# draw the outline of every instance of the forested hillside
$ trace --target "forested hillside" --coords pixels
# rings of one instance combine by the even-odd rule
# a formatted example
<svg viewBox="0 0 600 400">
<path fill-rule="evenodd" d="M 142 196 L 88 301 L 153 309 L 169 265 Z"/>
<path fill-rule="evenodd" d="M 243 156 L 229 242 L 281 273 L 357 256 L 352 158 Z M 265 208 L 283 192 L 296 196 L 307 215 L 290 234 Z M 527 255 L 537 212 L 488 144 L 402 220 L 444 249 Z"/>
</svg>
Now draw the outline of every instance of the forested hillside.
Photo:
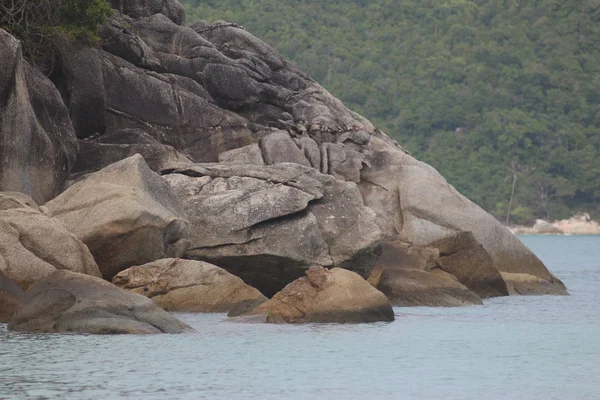
<svg viewBox="0 0 600 400">
<path fill-rule="evenodd" d="M 238 23 L 276 48 L 285 57 L 344 101 L 348 107 L 366 116 L 420 159 L 436 167 L 459 190 L 501 220 L 505 221 L 513 187 L 515 196 L 511 206 L 511 223 L 526 223 L 538 218 L 558 219 L 586 210 L 600 220 L 600 0 L 217 0 L 184 0 L 188 24 L 200 19 L 211 21 L 224 20 Z"/>
</svg>

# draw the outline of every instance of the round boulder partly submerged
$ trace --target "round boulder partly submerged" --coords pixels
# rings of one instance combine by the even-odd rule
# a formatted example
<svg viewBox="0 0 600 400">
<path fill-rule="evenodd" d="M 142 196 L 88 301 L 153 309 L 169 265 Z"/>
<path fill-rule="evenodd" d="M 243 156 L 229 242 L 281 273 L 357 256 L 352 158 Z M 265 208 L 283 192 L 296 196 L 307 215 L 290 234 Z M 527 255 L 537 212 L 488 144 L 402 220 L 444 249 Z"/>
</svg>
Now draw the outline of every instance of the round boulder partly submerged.
<svg viewBox="0 0 600 400">
<path fill-rule="evenodd" d="M 270 300 L 260 305 L 251 311 L 242 315 L 242 317 L 255 317 L 249 319 L 272 323 L 363 323 L 384 321 L 389 322 L 394 321 L 394 313 L 389 301 L 385 295 L 373 287 L 356 273 L 340 268 L 327 269 L 322 267 L 312 267 L 306 273 L 306 277 L 300 278 L 291 283 L 278 293 Z"/>
</svg>

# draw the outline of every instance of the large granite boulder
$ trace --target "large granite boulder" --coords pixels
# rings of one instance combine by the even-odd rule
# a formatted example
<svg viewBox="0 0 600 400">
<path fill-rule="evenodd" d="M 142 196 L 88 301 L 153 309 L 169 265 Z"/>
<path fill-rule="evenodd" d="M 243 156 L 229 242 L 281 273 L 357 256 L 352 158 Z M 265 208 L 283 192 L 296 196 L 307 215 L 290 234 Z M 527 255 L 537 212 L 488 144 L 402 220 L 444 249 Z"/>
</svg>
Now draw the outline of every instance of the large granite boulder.
<svg viewBox="0 0 600 400">
<path fill-rule="evenodd" d="M 381 291 L 389 298 L 393 306 L 437 306 L 452 307 L 479 304 L 483 303 L 479 296 L 460 283 L 456 276 L 444 270 L 439 248 L 427 246 L 412 245 L 403 241 L 389 239 L 382 244 L 382 254 L 379 258 L 367 281 Z"/>
<path fill-rule="evenodd" d="M 0 271 L 23 288 L 27 288 L 34 283 L 58 270 L 66 270 L 100 277 L 100 272 L 96 263 L 89 250 L 74 234 L 70 232 L 61 220 L 47 216 L 29 207 L 6 209 L 0 211 Z"/>
<path fill-rule="evenodd" d="M 306 277 L 300 278 L 286 286 L 282 291 L 276 294 L 273 298 L 241 316 L 271 323 L 359 323 L 385 321 L 389 322 L 394 320 L 394 312 L 386 296 L 374 288 L 356 273 L 340 268 L 335 268 L 328 270 L 322 267 L 312 267 L 306 273 Z"/>
<path fill-rule="evenodd" d="M 494 266 L 493 261 L 489 254 L 481 244 L 476 240 L 471 232 L 462 232 L 442 238 L 427 245 L 439 250 L 441 269 L 457 277 L 460 282 L 480 296 L 485 297 L 505 296 L 509 294 L 506 284 L 501 274 Z"/>
<path fill-rule="evenodd" d="M 366 162 L 361 170 L 361 180 L 359 186 L 366 205 L 373 209 L 378 216 L 377 221 L 384 234 L 415 245 L 429 245 L 434 242 L 451 238 L 473 236 L 465 242 L 470 242 L 473 249 L 480 245 L 478 261 L 471 260 L 469 270 L 487 271 L 478 290 L 466 282 L 466 277 L 458 277 L 461 282 L 483 296 L 504 295 L 508 294 L 507 288 L 503 287 L 501 273 L 524 273 L 541 279 L 556 287 L 556 291 L 566 293 L 564 285 L 548 271 L 544 264 L 507 229 L 500 222 L 460 194 L 432 167 L 416 160 L 388 139 L 373 135 L 365 148 L 369 150 L 364 152 Z M 451 264 L 452 257 L 447 253 L 447 265 Z M 483 289 L 487 283 L 492 284 L 491 288 Z M 541 287 L 540 294 L 544 294 L 547 290 Z M 485 256 L 481 249 L 485 250 L 489 257 Z"/>
<path fill-rule="evenodd" d="M 65 332 L 99 334 L 134 334 L 179 333 L 193 330 L 160 308 L 148 298 L 119 288 L 99 278 L 65 271 L 58 271 L 37 283 L 26 292 L 22 307 L 9 321 L 8 330 L 37 333 L 50 333 Z"/>
<path fill-rule="evenodd" d="M 24 292 L 16 283 L 11 280 L 0 270 L 0 323 L 6 323 L 18 310 L 22 303 L 24 296 Z"/>
<path fill-rule="evenodd" d="M 364 118 L 351 111 L 319 85 L 289 64 L 272 48 L 236 24 L 198 22 L 187 28 L 181 25 L 183 19 L 177 4 L 171 0 L 116 0 L 111 3 L 118 11 L 101 27 L 101 49 L 88 49 L 68 44 L 61 49 L 60 66 L 55 74 L 79 138 L 95 138 L 80 159 L 82 174 L 102 164 L 140 151 L 155 168 L 164 168 L 171 150 L 184 154 L 196 163 L 222 162 L 232 165 L 276 166 L 291 163 L 331 176 L 332 198 L 344 194 L 354 198 L 352 185 L 347 192 L 339 182 L 357 184 L 366 206 L 375 212 L 373 219 L 386 237 L 416 246 L 424 246 L 469 232 L 480 249 L 474 244 L 446 254 L 447 270 L 455 271 L 461 282 L 483 296 L 506 295 L 510 290 L 502 287 L 502 281 L 519 274 L 528 274 L 528 293 L 548 293 L 548 285 L 563 293 L 565 288 L 525 246 L 493 217 L 458 193 L 435 169 L 414 159 L 401 147 Z M 229 270 L 260 271 L 263 281 L 271 280 L 261 290 L 273 293 L 312 265 L 337 265 L 351 257 L 351 268 L 371 269 L 370 258 L 375 252 L 367 245 L 363 262 L 348 238 L 338 241 L 334 233 L 350 231 L 340 214 L 325 220 L 318 213 L 318 204 L 332 200 L 325 192 L 311 199 L 285 188 L 269 188 L 266 192 L 287 191 L 281 199 L 294 199 L 279 217 L 270 212 L 264 218 L 265 205 L 250 218 L 237 217 L 235 213 L 218 211 L 214 204 L 210 210 L 224 218 L 238 220 L 240 231 L 228 230 L 213 224 L 196 238 L 203 236 L 190 254 L 195 258 L 213 261 Z M 189 195 L 208 205 L 208 192 L 228 185 L 227 196 L 234 198 L 249 187 L 258 188 L 270 179 L 240 174 L 229 176 L 197 175 L 189 189 L 193 194 L 207 184 L 207 193 Z M 149 149 L 146 142 L 125 143 L 116 137 L 133 129 L 143 131 L 157 142 Z M 462 275 L 454 261 L 477 253 Z M 468 271 L 476 271 L 477 276 L 467 282 Z M 224 210 L 231 209 L 235 201 L 224 202 Z M 324 215 L 335 208 L 322 206 Z M 290 242 L 303 242 L 302 246 L 289 246 Z M 211 248 L 204 244 L 221 242 Z M 260 268 L 255 262 L 261 253 Z"/>
<path fill-rule="evenodd" d="M 75 135 L 68 111 L 63 103 L 59 92 L 48 78 L 23 60 L 20 42 L 5 31 L 0 28 L 0 190 L 21 192 L 31 196 L 37 203 L 43 203 L 59 193 L 73 163 L 77 152 L 77 145 Z"/>
<path fill-rule="evenodd" d="M 240 303 L 251 303 L 257 305 L 268 300 L 258 290 L 244 283 L 241 279 L 214 265 L 201 261 L 178 259 L 162 259 L 144 265 L 132 267 L 116 275 L 112 280 L 115 285 L 150 298 L 162 308 L 168 311 L 218 313 L 226 313 Z"/>
<path fill-rule="evenodd" d="M 272 165 L 204 164 L 169 168 L 164 175 L 181 201 L 192 227 L 187 257 L 214 263 L 241 277 L 266 295 L 271 296 L 295 279 L 302 276 L 307 269 L 313 266 L 337 266 L 352 270 L 366 277 L 376 259 L 381 237 L 372 211 L 364 206 L 356 185 L 320 173 L 312 168 L 290 163 Z"/>
<path fill-rule="evenodd" d="M 176 200 L 171 193 L 169 185 L 158 175 L 150 170 L 140 155 L 135 155 L 87 176 L 75 183 L 59 196 L 44 205 L 50 215 L 61 219 L 73 233 L 87 245 L 97 262 L 104 278 L 109 280 L 119 272 L 132 266 L 168 257 L 180 257 L 188 246 L 187 238 L 188 224 L 184 218 Z"/>
</svg>

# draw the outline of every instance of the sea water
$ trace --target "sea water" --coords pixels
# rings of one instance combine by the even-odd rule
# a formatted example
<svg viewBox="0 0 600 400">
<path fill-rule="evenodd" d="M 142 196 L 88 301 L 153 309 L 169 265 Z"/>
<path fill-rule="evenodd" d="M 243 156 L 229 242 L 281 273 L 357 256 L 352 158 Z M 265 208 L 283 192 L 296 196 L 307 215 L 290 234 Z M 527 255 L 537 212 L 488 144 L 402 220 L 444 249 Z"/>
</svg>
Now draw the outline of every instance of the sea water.
<svg viewBox="0 0 600 400">
<path fill-rule="evenodd" d="M 358 325 L 315 324 L 292 326 L 234 323 L 224 315 L 176 314 L 196 329 L 198 333 L 175 335 L 122 336 L 64 335 L 36 335 L 6 332 L 6 325 L 0 325 L 0 399 L 305 399 L 600 399 L 600 236 L 521 236 L 523 240 L 569 288 L 571 296 L 509 297 L 486 300 L 484 305 L 462 308 L 395 308 L 396 322 Z"/>
</svg>

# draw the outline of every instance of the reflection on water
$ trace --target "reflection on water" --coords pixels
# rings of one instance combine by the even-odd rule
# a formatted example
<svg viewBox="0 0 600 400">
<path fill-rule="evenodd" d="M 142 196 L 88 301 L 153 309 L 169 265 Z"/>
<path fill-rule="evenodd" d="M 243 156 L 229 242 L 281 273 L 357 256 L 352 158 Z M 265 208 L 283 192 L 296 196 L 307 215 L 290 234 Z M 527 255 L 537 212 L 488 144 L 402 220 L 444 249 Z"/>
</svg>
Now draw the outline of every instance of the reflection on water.
<svg viewBox="0 0 600 400">
<path fill-rule="evenodd" d="M 239 399 L 250 398 L 273 399 L 353 399 L 600 399 L 600 393 L 600 289 L 600 237 L 529 236 L 522 238 L 569 287 L 571 297 L 513 297 L 488 300 L 485 305 L 459 309 L 433 308 L 396 308 L 396 322 L 365 325 L 321 325 L 287 326 L 232 323 L 223 315 L 179 314 L 181 318 L 198 330 L 195 334 L 142 336 L 32 335 L 6 332 L 5 325 L 0 325 L 0 399 L 111 399 L 126 398 L 161 399 Z"/>
</svg>

